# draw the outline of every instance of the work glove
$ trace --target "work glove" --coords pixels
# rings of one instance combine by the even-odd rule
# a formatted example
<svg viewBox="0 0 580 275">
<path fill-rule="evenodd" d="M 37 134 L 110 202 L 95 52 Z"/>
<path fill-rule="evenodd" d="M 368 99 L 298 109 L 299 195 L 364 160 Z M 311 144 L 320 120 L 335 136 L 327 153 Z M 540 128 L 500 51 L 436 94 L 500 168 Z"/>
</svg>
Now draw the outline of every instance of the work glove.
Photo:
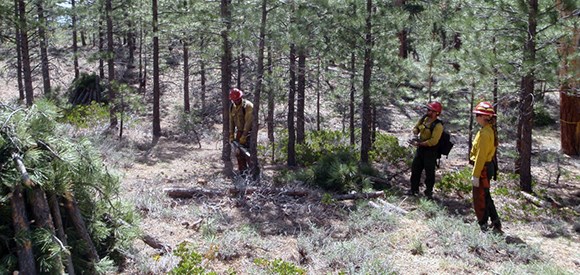
<svg viewBox="0 0 580 275">
<path fill-rule="evenodd" d="M 247 140 L 247 136 L 246 135 L 242 135 L 240 138 L 240 141 L 239 141 L 241 145 L 246 145 Z"/>
<path fill-rule="evenodd" d="M 479 177 L 476 177 L 472 176 L 472 183 L 473 187 L 479 187 Z"/>
<path fill-rule="evenodd" d="M 232 143 L 234 139 L 234 137 L 235 136 L 231 135 L 229 137 L 229 143 Z"/>
</svg>

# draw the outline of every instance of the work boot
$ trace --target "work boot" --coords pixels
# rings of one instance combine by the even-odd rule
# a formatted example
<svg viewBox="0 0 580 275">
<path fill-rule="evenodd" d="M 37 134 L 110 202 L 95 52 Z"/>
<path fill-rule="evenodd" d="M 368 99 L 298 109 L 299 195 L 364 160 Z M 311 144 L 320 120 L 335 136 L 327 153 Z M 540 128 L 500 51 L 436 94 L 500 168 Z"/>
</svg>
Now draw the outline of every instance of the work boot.
<svg viewBox="0 0 580 275">
<path fill-rule="evenodd" d="M 481 231 L 483 232 L 487 232 L 489 229 L 489 225 L 487 223 L 483 223 L 479 222 L 479 226 Z"/>
<path fill-rule="evenodd" d="M 492 224 L 493 229 L 492 232 L 499 235 L 503 235 L 504 233 L 502 229 L 502 226 L 500 221 L 499 220 L 492 222 Z"/>
<path fill-rule="evenodd" d="M 413 197 L 417 197 L 418 196 L 418 192 L 416 191 L 410 190 L 406 192 L 405 195 Z"/>
</svg>

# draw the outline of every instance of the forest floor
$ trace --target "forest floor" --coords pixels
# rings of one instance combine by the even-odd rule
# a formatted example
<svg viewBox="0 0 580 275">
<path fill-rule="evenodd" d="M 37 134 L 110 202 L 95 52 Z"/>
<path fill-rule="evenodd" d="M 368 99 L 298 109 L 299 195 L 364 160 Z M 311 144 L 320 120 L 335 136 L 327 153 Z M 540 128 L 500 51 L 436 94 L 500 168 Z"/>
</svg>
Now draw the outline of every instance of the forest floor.
<svg viewBox="0 0 580 275">
<path fill-rule="evenodd" d="M 534 189 L 539 197 L 556 201 L 543 206 L 536 206 L 520 194 L 517 180 L 511 175 L 512 158 L 503 158 L 501 165 L 505 172 L 492 188 L 496 205 L 503 220 L 505 235 L 501 236 L 480 232 L 471 209 L 470 193 L 442 187 L 439 183 L 444 175 L 458 172 L 466 166 L 467 137 L 453 132 L 456 144 L 449 158 L 443 160 L 438 171 L 434 202 L 403 195 L 409 186 L 409 172 L 406 168 L 377 167 L 392 178 L 382 200 L 408 212 L 404 214 L 390 210 L 379 199 L 329 202 L 324 199 L 324 192 L 295 181 L 286 184 L 283 188 L 306 190 L 309 196 L 291 196 L 263 192 L 229 195 L 224 191 L 232 187 L 252 186 L 264 189 L 272 187 L 280 188 L 281 170 L 264 160 L 260 184 L 239 178 L 231 179 L 222 176 L 221 143 L 221 124 L 209 125 L 199 130 L 200 138 L 182 133 L 177 125 L 181 95 L 179 91 L 167 90 L 162 97 L 162 137 L 152 143 L 151 125 L 147 116 L 127 118 L 123 140 L 103 135 L 106 125 L 91 130 L 107 164 L 119 171 L 121 179 L 120 198 L 134 204 L 141 217 L 140 227 L 143 233 L 153 237 L 175 252 L 179 244 L 186 242 L 192 245 L 191 251 L 199 253 L 202 267 L 220 274 L 299 274 L 279 272 L 297 267 L 306 270 L 306 274 L 533 274 L 580 274 L 580 160 L 560 154 L 559 130 L 557 126 L 534 130 L 533 165 Z M 128 260 L 120 274 L 166 274 L 179 263 L 180 258 L 170 252 L 153 248 L 141 240 L 136 240 L 132 250 L 127 252 Z M 403 145 L 409 137 L 409 129 L 418 115 L 411 109 L 401 113 L 398 107 L 387 106 L 392 124 L 383 131 L 397 136 Z M 218 195 L 202 195 L 189 199 L 171 199 L 163 190 L 174 187 L 193 188 L 214 192 Z M 504 142 L 501 146 L 513 152 L 514 142 Z M 0 99 L 7 100 L 15 93 L 3 92 Z M 384 207 L 376 209 L 373 204 Z"/>
</svg>

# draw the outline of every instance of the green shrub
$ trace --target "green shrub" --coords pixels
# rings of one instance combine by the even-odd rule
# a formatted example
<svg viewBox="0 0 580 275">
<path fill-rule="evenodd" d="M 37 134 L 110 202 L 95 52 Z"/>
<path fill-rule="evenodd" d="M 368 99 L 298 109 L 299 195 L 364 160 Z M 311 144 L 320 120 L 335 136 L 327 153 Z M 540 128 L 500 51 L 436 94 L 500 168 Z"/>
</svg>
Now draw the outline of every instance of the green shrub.
<svg viewBox="0 0 580 275">
<path fill-rule="evenodd" d="M 442 178 L 438 184 L 439 188 L 446 193 L 449 193 L 455 191 L 459 191 L 465 193 L 469 193 L 472 189 L 471 182 L 470 178 L 471 178 L 471 167 L 466 167 L 461 170 L 451 172 L 443 174 Z"/>
<path fill-rule="evenodd" d="M 266 259 L 260 258 L 256 258 L 253 263 L 262 268 L 266 269 L 269 274 L 292 275 L 303 275 L 307 274 L 306 270 L 302 269 L 303 268 L 298 267 L 292 263 L 287 262 L 280 259 L 276 259 L 272 261 Z"/>
<path fill-rule="evenodd" d="M 69 123 L 74 125 L 80 128 L 89 128 L 96 124 L 99 124 L 105 122 L 109 119 L 109 107 L 103 103 L 92 102 L 90 105 L 78 105 L 62 111 L 62 116 L 59 120 L 60 122 Z"/>
<path fill-rule="evenodd" d="M 534 120 L 533 118 L 534 126 L 540 127 L 553 125 L 557 122 L 550 115 L 543 104 L 538 104 L 534 106 L 534 112 L 533 110 L 534 116 Z"/>
<path fill-rule="evenodd" d="M 381 133 L 377 133 L 376 139 L 373 145 L 372 150 L 368 153 L 371 159 L 376 162 L 386 161 L 390 163 L 395 163 L 402 160 L 408 162 L 412 159 L 413 149 L 401 146 L 400 147 L 397 137 L 387 134 Z"/>
<path fill-rule="evenodd" d="M 304 172 L 312 177 L 306 181 L 325 190 L 342 192 L 352 190 L 360 190 L 362 186 L 363 176 L 360 172 L 358 162 L 356 157 L 357 153 L 353 150 L 344 149 L 342 150 L 333 152 L 325 155 L 317 162 Z"/>
<path fill-rule="evenodd" d="M 173 253 L 177 256 L 181 257 L 181 260 L 177 267 L 171 270 L 170 274 L 180 275 L 183 274 L 189 275 L 206 274 L 218 274 L 214 272 L 209 272 L 204 269 L 201 265 L 203 258 L 201 254 L 194 251 L 193 250 L 190 244 L 186 242 L 181 242 Z"/>
</svg>

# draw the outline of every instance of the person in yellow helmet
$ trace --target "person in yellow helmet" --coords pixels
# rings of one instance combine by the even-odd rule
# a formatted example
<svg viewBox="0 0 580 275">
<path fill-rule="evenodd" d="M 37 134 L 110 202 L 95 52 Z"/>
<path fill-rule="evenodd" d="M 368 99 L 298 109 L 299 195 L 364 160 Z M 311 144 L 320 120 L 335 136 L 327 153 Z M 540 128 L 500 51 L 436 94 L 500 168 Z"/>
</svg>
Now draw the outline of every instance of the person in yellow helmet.
<svg viewBox="0 0 580 275">
<path fill-rule="evenodd" d="M 229 142 L 238 141 L 240 145 L 249 148 L 250 135 L 252 130 L 253 116 L 253 103 L 248 100 L 243 98 L 244 94 L 239 88 L 232 88 L 229 94 L 229 98 L 232 102 L 229 114 Z M 238 170 L 242 173 L 248 169 L 248 161 L 246 156 L 239 150 L 237 150 L 236 155 L 238 166 Z"/>
<path fill-rule="evenodd" d="M 426 113 L 417 123 L 413 129 L 413 133 L 418 137 L 412 140 L 411 144 L 417 147 L 415 155 L 413 159 L 411 170 L 411 179 L 410 177 L 411 188 L 406 194 L 410 196 L 417 196 L 419 192 L 421 174 L 425 169 L 425 189 L 424 194 L 429 199 L 433 199 L 433 190 L 435 182 L 435 174 L 437 158 L 437 146 L 444 130 L 444 126 L 438 118 L 442 111 L 442 105 L 438 102 L 430 102 L 426 107 Z"/>
<path fill-rule="evenodd" d="M 477 104 L 473 112 L 476 116 L 476 120 L 481 127 L 474 139 L 470 153 L 470 161 L 473 165 L 471 182 L 472 180 L 473 204 L 476 216 L 480 227 L 482 231 L 487 231 L 490 226 L 487 221 L 491 220 L 491 226 L 496 233 L 503 234 L 501 222 L 490 193 L 490 181 L 495 175 L 494 158 L 498 144 L 497 132 L 495 128 L 496 115 L 491 103 L 483 101 Z"/>
</svg>

